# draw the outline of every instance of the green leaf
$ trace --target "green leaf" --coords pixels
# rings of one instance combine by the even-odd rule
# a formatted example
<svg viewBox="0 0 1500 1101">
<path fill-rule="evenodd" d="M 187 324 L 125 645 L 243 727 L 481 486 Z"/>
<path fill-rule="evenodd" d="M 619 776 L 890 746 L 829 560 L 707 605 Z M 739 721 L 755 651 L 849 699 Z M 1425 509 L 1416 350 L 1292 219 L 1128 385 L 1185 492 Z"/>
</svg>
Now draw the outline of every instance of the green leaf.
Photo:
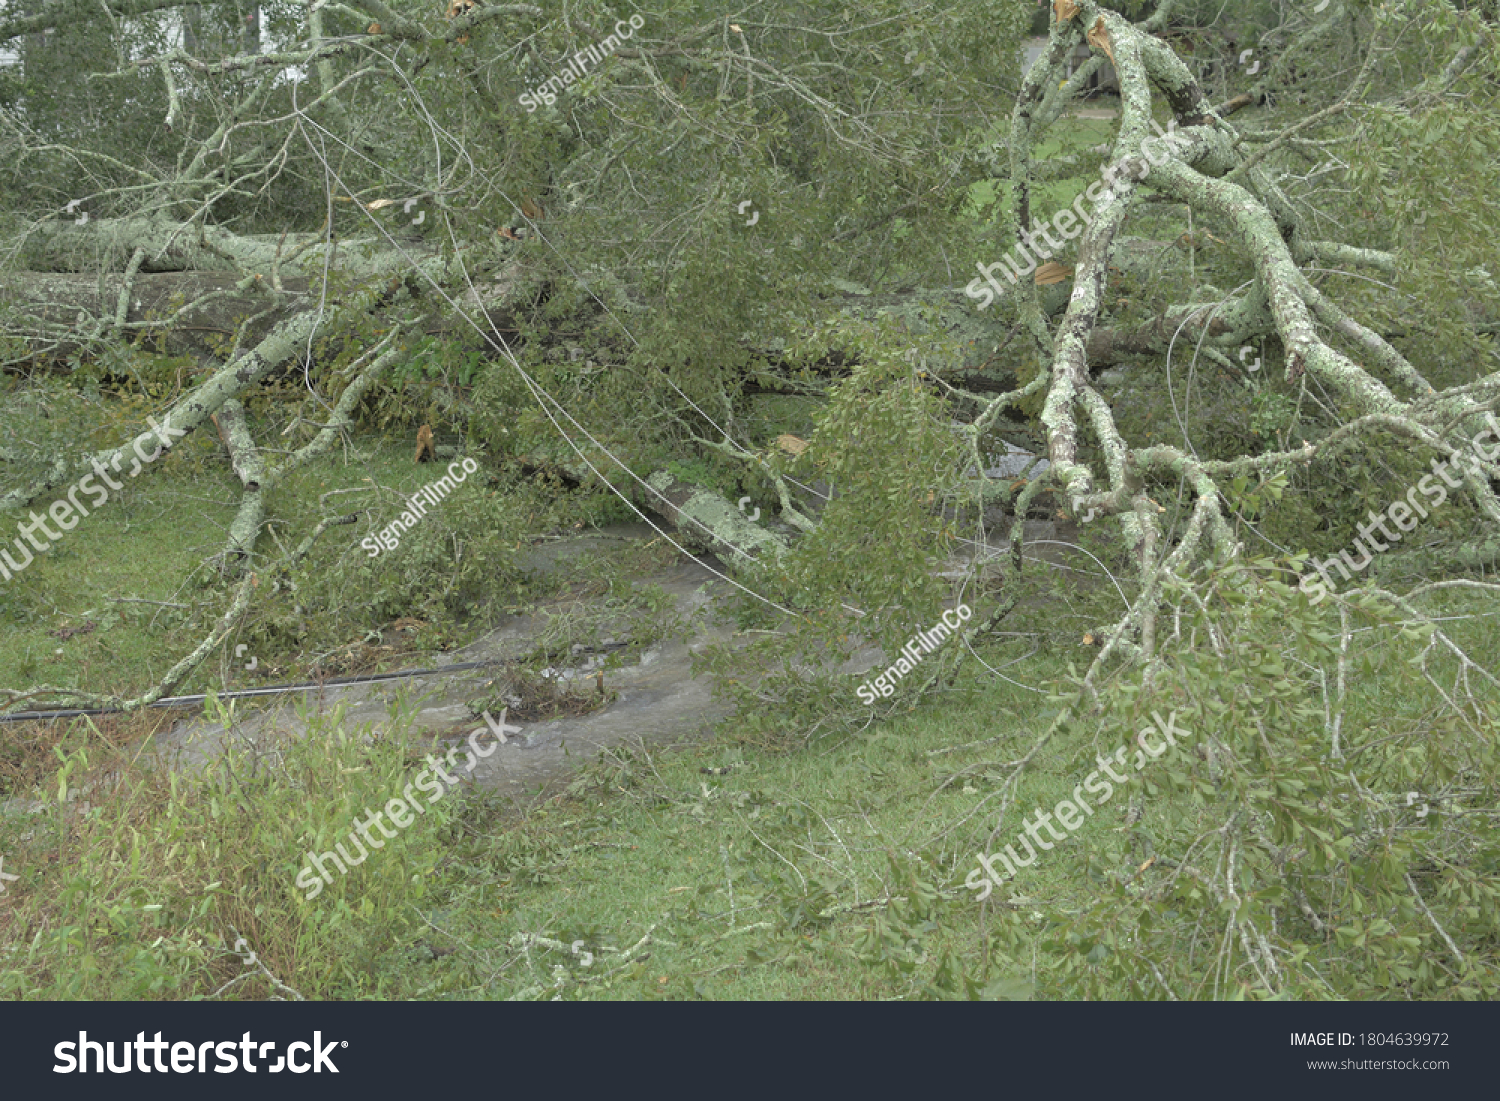
<svg viewBox="0 0 1500 1101">
<path fill-rule="evenodd" d="M 979 1000 L 986 1001 L 1004 1000 L 1009 1001 L 1022 1001 L 1031 1000 L 1034 992 L 1034 984 L 1026 980 L 1012 977 L 1003 977 L 992 980 L 980 991 Z"/>
</svg>

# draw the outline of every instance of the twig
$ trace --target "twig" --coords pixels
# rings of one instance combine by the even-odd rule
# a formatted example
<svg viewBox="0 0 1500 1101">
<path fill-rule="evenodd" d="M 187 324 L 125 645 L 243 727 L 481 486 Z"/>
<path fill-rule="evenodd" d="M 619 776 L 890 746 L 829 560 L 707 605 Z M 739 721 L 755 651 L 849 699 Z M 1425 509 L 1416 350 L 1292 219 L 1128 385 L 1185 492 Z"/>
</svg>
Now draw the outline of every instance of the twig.
<svg viewBox="0 0 1500 1101">
<path fill-rule="evenodd" d="M 1403 873 L 1405 880 L 1413 895 L 1419 907 L 1440 935 L 1461 965 L 1467 966 L 1463 955 L 1427 906 L 1419 892 L 1409 873 Z"/>
</svg>

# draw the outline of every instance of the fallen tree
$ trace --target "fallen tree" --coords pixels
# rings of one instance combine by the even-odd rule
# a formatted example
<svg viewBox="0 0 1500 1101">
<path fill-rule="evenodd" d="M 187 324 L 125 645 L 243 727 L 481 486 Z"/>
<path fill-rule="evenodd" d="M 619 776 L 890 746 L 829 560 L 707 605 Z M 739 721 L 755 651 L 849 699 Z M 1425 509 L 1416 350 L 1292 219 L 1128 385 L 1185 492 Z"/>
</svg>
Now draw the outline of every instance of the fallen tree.
<svg viewBox="0 0 1500 1101">
<path fill-rule="evenodd" d="M 108 95 L 128 85 L 132 112 L 158 111 L 179 156 L 171 171 L 108 144 L 91 149 L 58 111 L 67 156 L 92 165 L 90 190 L 12 227 L 13 269 L 3 283 L 13 368 L 131 342 L 197 358 L 206 372 L 158 416 L 166 432 L 190 433 L 219 416 L 245 493 L 222 560 L 253 569 L 270 485 L 343 435 L 418 334 L 475 341 L 489 358 L 485 383 L 505 375 L 507 409 L 534 403 L 554 437 L 540 462 L 583 484 L 613 487 L 730 561 L 779 560 L 789 534 L 820 528 L 787 464 L 772 464 L 744 427 L 748 401 L 785 394 L 822 403 L 859 362 L 880 354 L 907 357 L 914 385 L 933 387 L 966 447 L 966 462 L 933 478 L 933 510 L 1010 506 L 1017 552 L 1024 518 L 1055 492 L 1072 513 L 1114 517 L 1134 560 L 1136 591 L 1127 614 L 1105 626 L 1088 684 L 1121 657 L 1151 669 L 1165 582 L 1243 549 L 1226 505 L 1227 485 L 1297 476 L 1373 432 L 1394 433 L 1431 452 L 1450 455 L 1492 405 L 1487 379 L 1438 386 L 1390 341 L 1412 324 L 1373 326 L 1314 282 L 1306 268 L 1333 263 L 1391 276 L 1402 262 L 1396 251 L 1333 239 L 1270 167 L 1283 150 L 1312 161 L 1326 129 L 1369 98 L 1381 39 L 1351 11 L 1309 23 L 1281 69 L 1343 28 L 1363 49 L 1358 69 L 1327 105 L 1277 129 L 1229 122 L 1276 83 L 1215 103 L 1165 39 L 1180 6 L 1165 2 L 1140 26 L 1097 3 L 1056 2 L 1046 53 L 1018 85 L 1003 155 L 933 155 L 914 103 L 932 92 L 876 31 L 843 60 L 871 61 L 906 130 L 885 132 L 811 83 L 795 58 L 808 41 L 769 27 L 749 34 L 764 56 L 725 45 L 719 25 L 649 29 L 610 54 L 605 101 L 578 94 L 571 149 L 555 147 L 563 115 L 519 113 L 503 102 L 498 27 L 531 27 L 541 14 L 529 5 L 487 6 L 444 20 L 411 18 L 356 3 L 364 33 L 331 33 L 329 12 L 311 11 L 295 49 L 201 57 L 173 46 L 123 66 L 99 63 L 88 81 Z M 741 81 L 753 135 L 756 96 L 800 113 L 834 164 L 858 180 L 908 172 L 898 197 L 859 211 L 810 195 L 803 179 L 768 167 L 761 181 L 794 220 L 823 220 L 849 271 L 833 275 L 777 210 L 746 220 L 744 201 L 697 214 L 693 247 L 635 255 L 641 212 L 611 191 L 638 156 L 655 165 L 688 134 L 715 134 L 718 93 L 696 100 L 683 90 Z M 1122 87 L 1119 131 L 1100 150 L 1109 176 L 1071 262 L 1039 265 L 994 314 L 972 310 L 957 288 L 881 287 L 848 278 L 913 243 L 943 257 L 960 241 L 940 197 L 999 167 L 1011 191 L 1003 244 L 1025 255 L 1042 180 L 1087 158 L 1038 166 L 1032 152 L 1107 59 Z M 1283 380 L 1316 409 L 1288 447 L 1207 459 L 1193 446 L 1132 439 L 1098 378 L 1112 364 L 1147 373 L 1185 349 L 1241 385 L 1279 354 Z M 266 460 L 242 406 L 271 375 L 299 366 L 311 379 L 320 343 L 351 332 L 372 340 L 330 379 L 313 437 L 281 462 Z M 664 469 L 672 451 L 722 464 L 778 501 L 786 531 L 762 531 L 719 495 Z M 67 460 L 9 486 L 0 504 L 15 509 L 153 439 L 147 428 L 120 447 Z M 1047 475 L 1024 484 L 977 477 L 999 439 L 1045 451 Z M 947 92 L 977 86 L 988 70 L 969 68 L 965 16 L 922 46 L 949 61 Z M 614 409 L 620 421 L 578 423 L 537 378 L 545 358 L 566 349 L 568 367 L 548 367 L 596 411 Z M 58 152 L 22 114 L 8 113 L 5 138 L 18 162 L 48 165 Z M 1400 102 L 1447 94 L 1482 58 L 1465 46 Z M 1251 275 L 1228 293 L 1194 279 L 1215 244 Z M 1151 211 L 1204 227 L 1167 239 L 1126 235 L 1126 226 Z M 1486 465 L 1467 471 L 1462 492 L 1488 522 L 1500 519 Z M 547 41 L 604 41 L 607 24 L 587 19 L 545 26 Z M 415 141 L 360 89 L 401 87 Z M 0 25 L 0 36 L 62 24 L 60 11 Z M 687 193 L 665 174 L 649 180 L 662 210 Z M 759 259 L 802 265 L 806 280 L 764 274 Z M 1164 158 L 1149 145 L 1158 106 L 1168 111 Z M 1489 561 L 1485 539 L 1453 559 L 1471 566 Z M 933 230 L 933 243 L 887 233 L 896 224 Z M 822 437 L 806 461 L 812 463 L 851 442 Z M 251 215 L 247 195 L 281 204 L 269 219 Z M 1093 58 L 1068 76 L 1066 59 L 1082 44 Z M 634 144 L 649 120 L 659 125 L 648 149 Z M 300 64 L 308 87 L 282 78 Z M 1182 280 L 1176 302 L 1159 289 Z"/>
</svg>

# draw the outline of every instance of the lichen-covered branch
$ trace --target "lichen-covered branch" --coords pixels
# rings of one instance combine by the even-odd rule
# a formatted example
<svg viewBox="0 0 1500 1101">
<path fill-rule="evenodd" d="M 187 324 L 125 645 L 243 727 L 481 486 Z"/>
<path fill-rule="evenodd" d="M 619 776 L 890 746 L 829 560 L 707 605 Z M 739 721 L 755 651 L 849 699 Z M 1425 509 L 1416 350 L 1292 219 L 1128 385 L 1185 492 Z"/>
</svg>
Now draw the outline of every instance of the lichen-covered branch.
<svg viewBox="0 0 1500 1101">
<path fill-rule="evenodd" d="M 255 544 L 264 522 L 266 497 L 289 474 L 312 459 L 328 451 L 343 432 L 352 427 L 352 414 L 367 392 L 402 355 L 399 339 L 405 331 L 398 325 L 374 348 L 366 352 L 361 361 L 372 360 L 343 392 L 329 420 L 311 440 L 279 464 L 267 467 L 249 432 L 241 406 L 233 399 L 226 402 L 219 418 L 229 437 L 235 469 L 245 488 L 239 511 L 231 525 L 225 553 L 227 560 L 251 562 Z"/>
<path fill-rule="evenodd" d="M 1183 577 L 1204 561 L 1242 553 L 1224 511 L 1220 485 L 1244 474 L 1270 479 L 1369 432 L 1392 432 L 1441 456 L 1456 456 L 1463 440 L 1483 427 L 1489 391 L 1469 385 L 1440 394 L 1400 351 L 1313 285 L 1301 265 L 1313 259 L 1393 270 L 1391 254 L 1309 237 L 1294 206 L 1260 164 L 1279 143 L 1248 157 L 1234 128 L 1217 114 L 1178 56 L 1146 30 L 1088 0 L 1056 4 L 1048 52 L 1032 68 L 1016 106 L 1011 129 L 1012 219 L 1008 228 L 1018 250 L 1032 243 L 1030 147 L 1058 111 L 1054 91 L 1063 60 L 1080 41 L 1111 60 L 1120 77 L 1122 112 L 1107 183 L 1079 240 L 1072 291 L 1064 313 L 1051 328 L 1032 279 L 1019 286 L 1021 320 L 1048 364 L 1025 389 L 986 402 L 969 430 L 969 444 L 977 459 L 977 439 L 1023 395 L 1046 392 L 1041 414 L 1051 469 L 1023 488 L 1016 501 L 1012 545 L 1018 557 L 1025 511 L 1045 485 L 1059 486 L 1075 513 L 1087 507 L 1118 517 L 1126 546 L 1134 553 L 1138 589 L 1122 619 L 1101 631 L 1102 647 L 1083 685 L 1088 692 L 1113 655 L 1152 666 L 1156 611 L 1171 577 Z M 1205 461 L 1177 446 L 1136 446 L 1122 437 L 1109 405 L 1090 383 L 1090 368 L 1122 353 L 1160 353 L 1185 335 L 1219 364 L 1234 367 L 1223 351 L 1253 339 L 1275 337 L 1286 350 L 1285 380 L 1334 396 L 1347 423 L 1315 444 L 1231 461 Z M 1231 236 L 1256 271 L 1248 290 L 1215 304 L 1187 304 L 1130 331 L 1100 330 L 1119 229 L 1146 187 Z M 1499 530 L 1500 505 L 1488 482 L 1500 476 L 1496 462 L 1459 463 L 1465 492 Z M 1181 529 L 1168 544 L 1157 516 L 1167 510 L 1147 494 L 1153 485 L 1175 489 L 1187 511 Z M 1174 133 L 1164 160 L 1150 154 L 1152 104 L 1157 94 L 1172 108 Z M 1085 424 L 1098 449 L 1099 474 L 1080 458 L 1080 430 Z M 1469 560 L 1492 562 L 1500 537 L 1492 534 L 1474 543 Z M 1341 105 L 1363 88 L 1372 68 L 1368 58 Z M 1331 108 L 1303 124 L 1306 128 L 1339 113 Z M 1109 488 L 1095 484 L 1101 472 Z"/>
</svg>

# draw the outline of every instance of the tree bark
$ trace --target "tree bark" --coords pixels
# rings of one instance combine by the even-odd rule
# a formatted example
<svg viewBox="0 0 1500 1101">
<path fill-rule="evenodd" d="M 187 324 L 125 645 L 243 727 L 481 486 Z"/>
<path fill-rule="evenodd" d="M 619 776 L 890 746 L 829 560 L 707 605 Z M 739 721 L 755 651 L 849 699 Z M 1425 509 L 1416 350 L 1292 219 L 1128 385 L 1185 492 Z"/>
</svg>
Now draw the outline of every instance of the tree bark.
<svg viewBox="0 0 1500 1101">
<path fill-rule="evenodd" d="M 121 292 L 129 290 L 123 330 L 148 333 L 157 350 L 170 355 L 210 356 L 216 343 L 233 339 L 238 322 L 262 313 L 275 304 L 263 281 L 246 280 L 227 272 L 140 274 L 129 280 L 122 274 L 88 275 L 29 271 L 0 274 L 0 304 L 6 312 L 5 328 L 29 341 L 35 358 L 71 356 L 83 349 L 90 333 L 101 335 L 113 326 Z M 257 342 L 265 338 L 278 320 L 307 306 L 308 279 L 301 277 L 283 279 L 286 304 L 250 322 L 246 340 Z"/>
</svg>

